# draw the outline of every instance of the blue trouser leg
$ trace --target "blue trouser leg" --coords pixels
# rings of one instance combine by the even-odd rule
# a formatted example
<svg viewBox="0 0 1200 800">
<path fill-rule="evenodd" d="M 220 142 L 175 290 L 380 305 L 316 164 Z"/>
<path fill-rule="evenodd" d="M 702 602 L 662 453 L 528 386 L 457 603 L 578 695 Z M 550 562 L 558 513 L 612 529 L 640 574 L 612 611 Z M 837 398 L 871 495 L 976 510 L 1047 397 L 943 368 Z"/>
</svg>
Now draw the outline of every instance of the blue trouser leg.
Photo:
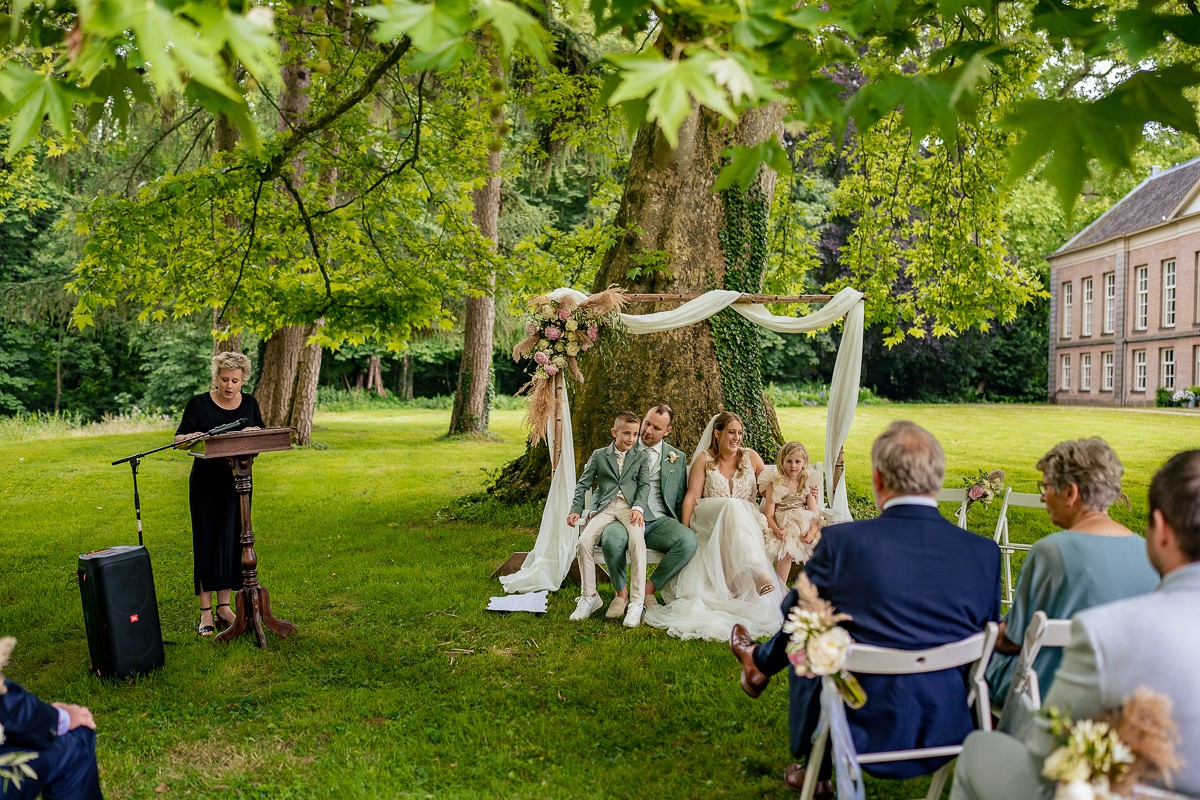
<svg viewBox="0 0 1200 800">
<path fill-rule="evenodd" d="M 10 783 L 3 793 L 3 800 L 32 800 L 40 794 L 46 800 L 102 800 L 95 751 L 95 731 L 82 727 L 69 731 L 66 735 L 55 737 L 51 746 L 40 752 L 37 758 L 29 764 L 38 777 L 33 780 L 24 780 L 19 791 Z M 21 750 L 19 746 L 0 747 L 0 753 Z"/>
</svg>

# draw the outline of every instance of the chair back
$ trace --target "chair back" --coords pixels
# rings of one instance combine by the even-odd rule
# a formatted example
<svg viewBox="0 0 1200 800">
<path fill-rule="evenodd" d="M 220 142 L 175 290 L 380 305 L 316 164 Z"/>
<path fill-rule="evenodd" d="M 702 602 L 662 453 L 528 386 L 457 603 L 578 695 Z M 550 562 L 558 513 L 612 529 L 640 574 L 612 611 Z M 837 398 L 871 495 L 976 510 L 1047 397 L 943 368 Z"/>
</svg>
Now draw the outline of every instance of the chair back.
<svg viewBox="0 0 1200 800">
<path fill-rule="evenodd" d="M 937 493 L 935 497 L 936 501 L 940 504 L 958 504 L 959 507 L 956 512 L 955 519 L 955 524 L 962 528 L 966 529 L 967 513 L 968 501 L 966 488 L 957 488 L 943 487 Z"/>
<path fill-rule="evenodd" d="M 1038 675 L 1033 667 L 1042 647 L 1065 647 L 1070 641 L 1071 622 L 1067 619 L 1049 619 L 1045 611 L 1039 610 L 1034 613 L 1026 630 L 1022 646 L 1017 658 L 1009 693 L 1005 700 L 999 727 L 1006 732 L 1018 736 L 1024 733 L 1030 719 L 1041 707 L 1040 685 Z"/>
<path fill-rule="evenodd" d="M 853 673 L 884 675 L 903 675 L 920 674 L 971 665 L 968 704 L 974 706 L 980 730 L 991 730 L 990 702 L 985 677 L 985 670 L 998 635 L 998 624 L 989 621 L 983 631 L 959 641 L 926 650 L 912 651 L 852 643 L 848 652 L 845 669 Z M 839 797 L 861 798 L 863 787 L 859 765 L 950 756 L 955 756 L 962 750 L 962 744 L 862 754 L 854 752 L 853 742 L 848 730 L 844 707 L 840 701 L 830 703 L 825 695 L 833 691 L 831 679 L 826 677 L 823 685 L 822 710 L 809 759 L 809 764 L 820 764 L 833 730 L 834 760 L 838 774 Z M 939 797 L 949 772 L 949 763 L 935 772 L 926 800 Z M 802 800 L 812 800 L 815 792 L 817 768 L 807 772 L 801 795 Z"/>
<path fill-rule="evenodd" d="M 994 531 L 994 541 L 1000 547 L 1003 562 L 1002 585 L 1002 602 L 1007 605 L 1011 605 L 1014 598 L 1014 585 L 1012 575 L 1012 554 L 1018 550 L 1028 551 L 1031 546 L 1024 544 L 1011 544 L 1009 536 L 1009 523 L 1007 511 L 1011 507 L 1037 509 L 1043 508 L 1044 504 L 1039 494 L 1015 492 L 1008 486 L 1005 491 Z"/>
</svg>

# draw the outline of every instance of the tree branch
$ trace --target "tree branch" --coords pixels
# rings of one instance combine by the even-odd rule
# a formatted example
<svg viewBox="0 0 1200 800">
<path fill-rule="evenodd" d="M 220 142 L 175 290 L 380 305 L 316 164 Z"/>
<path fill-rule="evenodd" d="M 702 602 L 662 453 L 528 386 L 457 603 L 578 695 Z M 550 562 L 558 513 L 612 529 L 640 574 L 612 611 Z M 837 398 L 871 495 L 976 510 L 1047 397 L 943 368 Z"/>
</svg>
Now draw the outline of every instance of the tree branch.
<svg viewBox="0 0 1200 800">
<path fill-rule="evenodd" d="M 267 163 L 263 171 L 267 177 L 276 177 L 293 152 L 311 135 L 325 130 L 369 95 L 376 85 L 391 68 L 407 53 L 411 46 L 411 41 L 406 37 L 401 37 L 384 56 L 367 74 L 357 89 L 321 115 L 292 128 L 288 135 L 281 141 L 279 149 Z"/>
</svg>

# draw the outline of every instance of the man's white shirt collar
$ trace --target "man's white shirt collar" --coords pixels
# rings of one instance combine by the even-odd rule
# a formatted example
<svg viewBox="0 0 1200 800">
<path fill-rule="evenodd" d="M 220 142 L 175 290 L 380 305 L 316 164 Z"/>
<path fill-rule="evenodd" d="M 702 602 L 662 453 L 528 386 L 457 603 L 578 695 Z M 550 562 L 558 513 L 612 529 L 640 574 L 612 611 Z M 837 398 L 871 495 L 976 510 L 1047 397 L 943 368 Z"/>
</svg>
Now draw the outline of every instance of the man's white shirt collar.
<svg viewBox="0 0 1200 800">
<path fill-rule="evenodd" d="M 937 501 L 931 497 L 920 495 L 906 495 L 892 498 L 884 503 L 882 510 L 886 510 L 894 506 L 905 505 L 925 506 L 937 509 Z"/>
</svg>

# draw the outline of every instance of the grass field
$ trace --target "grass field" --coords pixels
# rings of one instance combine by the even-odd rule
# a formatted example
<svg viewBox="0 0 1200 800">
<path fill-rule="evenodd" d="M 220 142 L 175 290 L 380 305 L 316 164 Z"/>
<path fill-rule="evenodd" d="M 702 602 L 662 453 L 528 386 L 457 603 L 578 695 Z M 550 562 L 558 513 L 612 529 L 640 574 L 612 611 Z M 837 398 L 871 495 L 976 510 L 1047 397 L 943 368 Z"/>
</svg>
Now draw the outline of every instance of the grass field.
<svg viewBox="0 0 1200 800">
<path fill-rule="evenodd" d="M 487 576 L 511 551 L 528 549 L 536 532 L 506 517 L 471 523 L 449 519 L 457 497 L 480 490 L 486 473 L 522 451 L 520 411 L 494 413 L 495 442 L 445 441 L 448 412 L 389 410 L 318 415 L 313 447 L 261 456 L 256 464 L 254 517 L 261 582 L 271 590 L 274 611 L 299 626 L 298 633 L 258 651 L 248 636 L 225 648 L 196 637 L 187 498 L 188 457 L 169 450 L 146 459 L 139 475 L 147 545 L 152 557 L 168 658 L 165 669 L 128 683 L 91 679 L 75 571 L 78 553 L 136 541 L 129 469 L 108 462 L 168 441 L 173 429 L 77 437 L 6 437 L 0 444 L 0 631 L 20 640 L 7 674 L 44 697 L 88 704 L 97 713 L 103 784 L 108 797 L 211 797 L 290 798 L 415 796 L 532 798 L 609 797 L 787 797 L 779 778 L 787 761 L 786 692 L 778 685 L 753 702 L 737 687 L 735 662 L 721 643 L 681 642 L 646 627 L 631 631 L 597 620 L 569 624 L 573 586 L 553 594 L 547 616 L 487 614 L 482 608 L 501 587 Z M 1133 508 L 1114 514 L 1140 531 L 1149 477 L 1172 451 L 1200 445 L 1200 417 L 1170 413 L 1009 406 L 872 406 L 859 409 L 846 454 L 851 493 L 862 499 L 869 488 L 869 442 L 892 418 L 909 417 L 934 430 L 947 448 L 952 484 L 980 469 L 1004 468 L 1015 489 L 1034 492 L 1036 459 L 1056 440 L 1087 435 L 1105 435 L 1123 459 Z M 804 440 L 821 459 L 824 409 L 781 409 L 784 435 Z M 1041 511 L 1013 515 L 1014 540 L 1031 541 L 1052 530 Z M 869 796 L 889 799 L 918 793 L 915 785 L 871 784 Z M 991 533 L 995 509 L 972 509 L 971 528 Z"/>
</svg>

